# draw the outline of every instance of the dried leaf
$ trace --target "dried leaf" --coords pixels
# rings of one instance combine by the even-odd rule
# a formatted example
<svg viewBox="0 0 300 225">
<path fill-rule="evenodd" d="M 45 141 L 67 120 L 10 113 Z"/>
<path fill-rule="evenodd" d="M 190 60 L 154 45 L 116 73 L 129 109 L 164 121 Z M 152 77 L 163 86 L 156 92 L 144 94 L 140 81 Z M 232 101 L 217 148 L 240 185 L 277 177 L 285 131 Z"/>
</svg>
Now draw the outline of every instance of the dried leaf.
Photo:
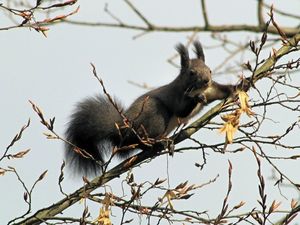
<svg viewBox="0 0 300 225">
<path fill-rule="evenodd" d="M 138 156 L 134 156 L 130 158 L 129 161 L 128 161 L 123 165 L 126 167 L 131 167 L 134 162 L 136 161 L 137 157 Z"/>
<path fill-rule="evenodd" d="M 252 72 L 253 70 L 251 65 L 249 61 L 248 62 L 244 64 L 247 69 Z"/>
<path fill-rule="evenodd" d="M 49 30 L 49 28 L 44 26 L 37 26 L 39 27 L 35 27 L 34 26 L 35 30 L 45 32 Z"/>
<path fill-rule="evenodd" d="M 148 208 L 144 207 L 140 207 L 139 210 L 140 213 L 143 214 L 149 214 L 149 212 L 150 212 Z"/>
<path fill-rule="evenodd" d="M 0 176 L 4 176 L 6 172 L 6 170 L 2 169 L 0 169 Z"/>
<path fill-rule="evenodd" d="M 155 181 L 154 185 L 158 185 L 163 183 L 168 179 L 159 179 L 159 178 Z"/>
<path fill-rule="evenodd" d="M 112 225 L 112 223 L 109 216 L 110 216 L 110 211 L 108 210 L 106 210 L 102 208 L 101 207 L 98 218 L 97 219 L 98 224 L 101 225 Z"/>
<path fill-rule="evenodd" d="M 53 135 L 53 134 L 48 133 L 44 132 L 43 135 L 45 135 L 47 139 L 58 139 L 58 137 Z"/>
<path fill-rule="evenodd" d="M 181 196 L 180 195 L 180 199 L 185 199 L 185 200 L 190 198 L 190 197 L 194 195 L 195 194 L 186 194 Z"/>
<path fill-rule="evenodd" d="M 48 171 L 49 170 L 47 170 L 43 172 L 39 177 L 37 181 L 41 181 L 46 175 Z"/>
<path fill-rule="evenodd" d="M 274 200 L 271 205 L 269 209 L 269 214 L 273 212 L 277 209 L 278 209 L 279 205 L 280 207 L 281 202 L 278 202 L 278 203 Z"/>
<path fill-rule="evenodd" d="M 227 122 L 218 130 L 222 133 L 226 132 L 226 137 L 227 143 L 231 144 L 233 142 L 234 134 L 237 130 L 237 126 L 234 126 L 231 122 Z"/>
<path fill-rule="evenodd" d="M 292 199 L 291 201 L 291 205 L 290 203 L 292 209 L 293 209 L 298 205 L 298 201 L 297 201 L 294 199 Z"/>
<path fill-rule="evenodd" d="M 251 111 L 251 107 L 249 105 L 249 97 L 247 93 L 243 91 L 239 91 L 238 94 L 240 103 L 240 107 L 242 111 L 246 113 L 249 117 L 253 115 L 255 114 Z"/>
<path fill-rule="evenodd" d="M 228 122 L 233 121 L 236 119 L 236 115 L 232 113 L 230 114 L 226 114 L 221 116 L 221 118 L 224 122 Z"/>
<path fill-rule="evenodd" d="M 25 156 L 30 150 L 31 149 L 26 149 L 28 150 L 21 151 L 11 156 L 11 157 L 16 158 L 23 158 L 23 156 Z"/>
<path fill-rule="evenodd" d="M 237 205 L 233 207 L 235 208 L 233 209 L 237 209 L 243 206 L 243 204 L 244 206 L 246 202 L 242 201 Z"/>
<path fill-rule="evenodd" d="M 23 197 L 24 201 L 27 202 L 28 198 L 28 193 L 26 192 L 24 192 Z"/>
<path fill-rule="evenodd" d="M 188 181 L 183 182 L 185 183 L 181 183 L 175 187 L 175 189 L 179 189 L 183 188 L 187 185 Z"/>
<path fill-rule="evenodd" d="M 109 208 L 109 207 L 114 205 L 113 199 L 110 193 L 105 193 L 105 196 L 103 200 L 102 201 L 103 206 L 107 211 Z"/>
</svg>

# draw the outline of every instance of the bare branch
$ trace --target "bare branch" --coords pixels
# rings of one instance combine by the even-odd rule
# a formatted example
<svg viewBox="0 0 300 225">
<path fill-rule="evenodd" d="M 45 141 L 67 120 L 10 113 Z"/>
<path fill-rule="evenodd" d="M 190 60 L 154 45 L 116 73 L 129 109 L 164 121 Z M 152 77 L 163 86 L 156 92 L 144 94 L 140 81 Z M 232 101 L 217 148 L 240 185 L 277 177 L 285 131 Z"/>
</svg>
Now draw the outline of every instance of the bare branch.
<svg viewBox="0 0 300 225">
<path fill-rule="evenodd" d="M 167 26 L 152 25 L 151 29 L 148 27 L 124 23 L 122 24 L 112 23 L 96 22 L 76 21 L 67 19 L 62 21 L 69 24 L 96 27 L 107 27 L 123 29 L 134 30 L 148 32 L 206 32 L 231 32 L 246 31 L 255 33 L 259 33 L 264 31 L 264 29 L 254 25 L 241 24 L 239 25 L 210 25 L 208 29 L 204 26 L 187 26 L 183 27 Z M 300 28 L 282 27 L 281 28 L 289 38 L 300 32 Z M 270 27 L 268 31 L 271 34 L 279 34 L 275 27 Z"/>
<path fill-rule="evenodd" d="M 24 224 L 22 223 L 31 224 L 40 224 L 46 218 L 51 218 L 61 212 L 89 194 L 98 187 L 102 186 L 111 180 L 119 176 L 130 169 L 139 165 L 146 161 L 145 160 L 154 158 L 161 154 L 165 154 L 168 152 L 162 153 L 160 152 L 165 148 L 165 144 L 159 144 L 155 146 L 155 151 L 144 151 L 126 160 L 102 175 L 89 182 L 84 186 L 60 201 L 50 206 L 45 208 L 38 211 L 33 215 L 15 224 Z M 217 105 L 210 110 L 195 122 L 193 123 L 187 128 L 183 130 L 178 134 L 175 135 L 174 144 L 178 143 L 184 140 L 189 137 L 198 130 L 205 125 L 214 117 L 229 106 L 229 103 L 234 101 L 234 99 L 230 99 L 222 102 Z M 254 72 L 252 80 L 254 83 L 263 78 L 267 76 L 271 68 L 273 68 L 279 58 L 289 53 L 291 49 L 295 48 L 295 47 L 300 40 L 300 36 L 299 34 L 288 40 L 286 45 L 282 46 L 277 52 L 278 53 L 272 55 Z"/>
<path fill-rule="evenodd" d="M 202 12 L 203 17 L 205 24 L 205 28 L 208 29 L 210 25 L 208 19 L 206 4 L 205 0 L 201 0 Z"/>
</svg>

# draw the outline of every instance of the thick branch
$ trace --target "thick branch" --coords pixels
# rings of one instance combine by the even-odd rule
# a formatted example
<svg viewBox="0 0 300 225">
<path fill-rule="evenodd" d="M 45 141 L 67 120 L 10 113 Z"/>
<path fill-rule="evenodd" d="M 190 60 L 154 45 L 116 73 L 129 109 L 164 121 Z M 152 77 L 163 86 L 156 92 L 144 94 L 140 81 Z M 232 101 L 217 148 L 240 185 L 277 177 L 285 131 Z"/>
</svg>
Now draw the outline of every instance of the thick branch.
<svg viewBox="0 0 300 225">
<path fill-rule="evenodd" d="M 258 68 L 255 72 L 253 76 L 253 78 L 255 82 L 260 79 L 264 77 L 268 71 L 272 68 L 281 57 L 289 53 L 290 50 L 297 45 L 300 40 L 300 32 L 293 37 L 277 51 L 263 63 L 263 65 Z"/>
</svg>

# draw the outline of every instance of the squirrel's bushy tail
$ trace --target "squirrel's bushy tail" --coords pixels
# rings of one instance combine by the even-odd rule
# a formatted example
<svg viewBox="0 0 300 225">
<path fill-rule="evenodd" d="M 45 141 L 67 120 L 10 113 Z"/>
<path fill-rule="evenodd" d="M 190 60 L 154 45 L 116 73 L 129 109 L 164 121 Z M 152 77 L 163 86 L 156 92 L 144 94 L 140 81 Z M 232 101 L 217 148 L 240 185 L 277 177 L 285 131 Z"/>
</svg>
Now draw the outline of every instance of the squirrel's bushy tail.
<svg viewBox="0 0 300 225">
<path fill-rule="evenodd" d="M 104 158 L 107 153 L 111 153 L 112 147 L 118 144 L 118 139 L 115 135 L 119 133 L 114 123 L 119 123 L 122 119 L 119 112 L 105 96 L 97 96 L 88 98 L 77 104 L 75 111 L 72 115 L 65 132 L 67 141 L 82 149 L 93 157 L 94 159 L 84 157 L 75 151 L 73 146 L 70 144 L 66 144 L 66 149 L 65 154 L 67 160 L 76 172 L 84 175 L 101 173 L 100 169 L 103 162 L 104 164 Z M 123 108 L 118 104 L 119 109 Z"/>
</svg>

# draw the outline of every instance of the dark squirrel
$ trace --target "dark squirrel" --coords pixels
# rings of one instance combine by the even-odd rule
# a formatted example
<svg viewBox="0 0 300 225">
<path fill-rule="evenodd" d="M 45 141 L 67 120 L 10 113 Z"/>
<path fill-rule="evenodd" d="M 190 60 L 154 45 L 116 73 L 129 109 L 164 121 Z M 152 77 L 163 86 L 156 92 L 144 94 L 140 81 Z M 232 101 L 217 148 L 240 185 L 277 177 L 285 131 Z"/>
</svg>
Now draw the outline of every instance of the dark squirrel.
<svg viewBox="0 0 300 225">
<path fill-rule="evenodd" d="M 215 100 L 226 98 L 234 92 L 237 86 L 229 85 L 221 85 L 211 80 L 211 71 L 205 63 L 205 56 L 200 42 L 195 41 L 193 45 L 196 58 L 190 59 L 187 48 L 181 44 L 176 45 L 176 49 L 180 56 L 181 66 L 180 73 L 171 83 L 150 91 L 139 97 L 125 110 L 117 101 L 114 106 L 106 95 L 87 98 L 78 104 L 69 122 L 66 132 L 66 140 L 72 144 L 66 144 L 66 161 L 73 167 L 75 171 L 81 174 L 94 174 L 101 173 L 100 169 L 106 155 L 111 154 L 114 147 L 120 148 L 135 144 L 140 144 L 142 139 L 158 139 L 165 137 L 181 123 L 185 122 L 190 118 L 200 111 L 203 106 Z M 127 150 L 117 151 L 116 155 L 124 159 L 133 153 L 134 149 L 128 148 Z M 80 154 L 75 149 L 79 149 L 88 154 Z M 84 157 L 81 155 L 89 155 Z"/>
</svg>

